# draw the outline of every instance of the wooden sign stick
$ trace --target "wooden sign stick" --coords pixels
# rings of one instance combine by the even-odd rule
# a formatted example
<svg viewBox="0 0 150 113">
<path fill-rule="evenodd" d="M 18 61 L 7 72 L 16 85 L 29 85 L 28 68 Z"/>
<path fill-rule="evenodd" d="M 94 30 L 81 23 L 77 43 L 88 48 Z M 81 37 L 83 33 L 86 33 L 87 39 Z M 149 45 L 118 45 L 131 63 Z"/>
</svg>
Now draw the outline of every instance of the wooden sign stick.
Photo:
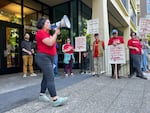
<svg viewBox="0 0 150 113">
<path fill-rule="evenodd" d="M 116 81 L 118 78 L 117 68 L 117 64 L 115 64 L 115 75 Z"/>
</svg>

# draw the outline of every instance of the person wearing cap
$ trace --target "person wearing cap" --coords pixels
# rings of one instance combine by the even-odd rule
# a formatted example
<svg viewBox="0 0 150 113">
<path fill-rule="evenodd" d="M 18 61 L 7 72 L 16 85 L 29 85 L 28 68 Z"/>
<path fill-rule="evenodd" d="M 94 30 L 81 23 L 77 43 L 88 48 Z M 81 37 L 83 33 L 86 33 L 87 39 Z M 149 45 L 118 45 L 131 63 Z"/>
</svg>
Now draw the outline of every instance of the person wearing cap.
<svg viewBox="0 0 150 113">
<path fill-rule="evenodd" d="M 94 34 L 95 41 L 93 43 L 93 51 L 94 65 L 94 70 L 93 77 L 95 75 L 99 77 L 99 75 L 98 71 L 100 70 L 100 73 L 102 74 L 105 72 L 102 70 L 103 66 L 102 68 L 103 63 L 102 65 L 103 61 L 103 53 L 104 45 L 104 41 L 99 40 L 99 34 Z M 102 64 L 99 63 L 100 61 L 101 63 Z"/>
<path fill-rule="evenodd" d="M 112 36 L 109 40 L 108 45 L 111 45 L 116 46 L 120 44 L 124 44 L 124 40 L 122 36 L 118 36 L 118 31 L 115 29 L 113 29 L 112 32 Z M 115 72 L 115 64 L 111 64 L 112 70 L 112 74 L 111 78 L 115 78 L 115 74 L 114 76 Z M 118 78 L 120 78 L 119 73 L 119 72 L 121 68 L 121 64 L 117 64 L 117 72 Z"/>
<path fill-rule="evenodd" d="M 144 78 L 141 68 L 141 60 L 142 50 L 142 46 L 138 38 L 137 37 L 135 32 L 131 32 L 131 36 L 132 38 L 128 40 L 128 45 L 127 45 L 129 49 L 130 53 L 130 58 L 132 59 L 130 59 L 132 62 L 132 66 L 135 72 L 136 72 L 136 76 L 142 78 Z M 131 77 L 133 76 L 131 75 L 130 75 Z M 133 73 L 134 75 L 134 72 Z"/>
</svg>

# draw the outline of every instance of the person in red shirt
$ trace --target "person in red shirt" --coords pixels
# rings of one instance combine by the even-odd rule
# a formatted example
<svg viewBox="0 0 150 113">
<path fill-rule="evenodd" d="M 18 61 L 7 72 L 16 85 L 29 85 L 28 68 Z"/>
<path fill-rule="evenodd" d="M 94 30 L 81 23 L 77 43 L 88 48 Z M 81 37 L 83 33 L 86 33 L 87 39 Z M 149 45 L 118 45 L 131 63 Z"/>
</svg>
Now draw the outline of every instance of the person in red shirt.
<svg viewBox="0 0 150 113">
<path fill-rule="evenodd" d="M 144 78 L 141 68 L 141 58 L 142 50 L 142 46 L 138 38 L 137 37 L 135 32 L 131 32 L 131 38 L 132 39 L 128 40 L 128 46 L 130 53 L 130 61 L 132 61 L 132 65 L 130 66 L 132 66 L 134 71 L 136 72 L 136 76 L 142 78 Z"/>
<path fill-rule="evenodd" d="M 108 45 L 111 45 L 116 46 L 120 44 L 124 44 L 124 40 L 122 36 L 118 36 L 118 31 L 115 29 L 113 29 L 112 32 L 112 36 L 109 40 Z M 115 78 L 114 73 L 115 75 L 115 64 L 111 64 L 112 70 L 112 74 L 111 78 Z M 119 73 L 119 72 L 121 68 L 121 64 L 117 64 L 117 72 L 118 78 L 120 78 Z"/>
<path fill-rule="evenodd" d="M 50 25 L 50 20 L 46 18 L 42 18 L 38 20 L 37 24 L 37 28 L 39 29 L 36 34 L 37 50 L 37 54 L 35 55 L 35 59 L 37 64 L 42 71 L 43 73 L 43 78 L 41 84 L 41 89 L 40 93 L 39 100 L 46 102 L 49 102 L 50 100 L 46 94 L 46 89 L 48 89 L 49 93 L 52 98 L 53 102 L 53 106 L 57 107 L 58 106 L 62 105 L 67 101 L 67 97 L 59 97 L 57 96 L 54 81 L 54 76 L 53 67 L 54 57 L 56 54 L 56 41 L 57 37 L 60 32 L 60 31 L 57 27 L 53 35 L 50 35 L 49 32 L 51 24 Z"/>
<path fill-rule="evenodd" d="M 73 75 L 72 68 L 73 63 L 75 60 L 73 52 L 74 54 L 74 47 L 71 45 L 70 38 L 67 38 L 66 40 L 66 44 L 64 44 L 62 50 L 64 53 L 64 60 L 65 68 L 64 69 L 65 73 L 65 77 L 68 77 L 68 69 L 70 72 L 71 77 Z"/>
<path fill-rule="evenodd" d="M 102 75 L 105 71 L 103 69 L 103 53 L 104 45 L 104 41 L 99 40 L 99 34 L 94 34 L 95 41 L 93 43 L 93 51 L 94 65 L 94 72 L 93 77 L 95 75 L 99 77 L 99 70 Z"/>
</svg>

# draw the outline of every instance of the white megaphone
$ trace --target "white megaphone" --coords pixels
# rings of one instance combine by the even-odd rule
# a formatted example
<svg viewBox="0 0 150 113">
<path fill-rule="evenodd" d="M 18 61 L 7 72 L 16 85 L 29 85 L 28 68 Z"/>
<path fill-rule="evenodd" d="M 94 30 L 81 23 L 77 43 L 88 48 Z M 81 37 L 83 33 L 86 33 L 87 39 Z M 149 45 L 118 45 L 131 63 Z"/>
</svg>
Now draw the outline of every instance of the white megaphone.
<svg viewBox="0 0 150 113">
<path fill-rule="evenodd" d="M 52 30 L 56 28 L 60 28 L 65 27 L 70 28 L 71 24 L 70 26 L 70 22 L 67 16 L 68 15 L 64 15 L 62 19 L 60 20 L 62 21 L 59 21 L 51 25 L 51 27 L 50 27 Z"/>
</svg>

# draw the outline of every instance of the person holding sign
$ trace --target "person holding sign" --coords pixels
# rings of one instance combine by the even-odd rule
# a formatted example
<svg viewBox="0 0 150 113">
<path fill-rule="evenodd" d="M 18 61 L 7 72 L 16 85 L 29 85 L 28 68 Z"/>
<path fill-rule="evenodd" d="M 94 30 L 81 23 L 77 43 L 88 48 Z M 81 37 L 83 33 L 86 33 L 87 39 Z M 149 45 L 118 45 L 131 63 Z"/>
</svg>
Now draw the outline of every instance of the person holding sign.
<svg viewBox="0 0 150 113">
<path fill-rule="evenodd" d="M 131 57 L 130 58 L 132 59 L 130 59 L 132 62 L 133 69 L 135 69 L 136 75 L 137 77 L 144 78 L 141 68 L 141 60 L 142 50 L 142 46 L 138 38 L 137 37 L 135 32 L 131 32 L 131 37 L 133 37 L 129 40 L 128 41 L 128 49 L 129 47 Z"/>
<path fill-rule="evenodd" d="M 118 31 L 115 29 L 113 29 L 112 32 L 112 36 L 109 40 L 108 45 L 118 46 L 120 44 L 124 44 L 124 40 L 122 36 L 118 36 Z M 112 74 L 111 78 L 115 78 L 115 73 L 116 75 L 115 70 L 115 64 L 111 64 L 112 70 Z M 120 78 L 119 73 L 119 72 L 121 68 L 121 64 L 117 64 L 117 78 Z"/>
<path fill-rule="evenodd" d="M 74 47 L 71 45 L 70 38 L 67 38 L 66 43 L 65 45 L 64 43 L 62 50 L 64 53 L 64 58 L 65 70 L 64 68 L 65 73 L 65 77 L 68 77 L 68 69 L 70 72 L 71 77 L 73 75 L 72 68 L 73 63 L 75 60 L 73 52 L 74 54 Z"/>
<path fill-rule="evenodd" d="M 101 74 L 105 72 L 102 70 L 102 66 L 104 65 L 100 64 L 100 62 L 103 63 L 103 56 L 104 42 L 100 40 L 99 39 L 99 34 L 94 34 L 95 41 L 93 43 L 93 50 L 94 64 L 94 72 L 93 76 L 95 76 L 95 75 L 99 77 L 99 73 L 98 72 L 100 69 L 101 73 Z"/>
</svg>

